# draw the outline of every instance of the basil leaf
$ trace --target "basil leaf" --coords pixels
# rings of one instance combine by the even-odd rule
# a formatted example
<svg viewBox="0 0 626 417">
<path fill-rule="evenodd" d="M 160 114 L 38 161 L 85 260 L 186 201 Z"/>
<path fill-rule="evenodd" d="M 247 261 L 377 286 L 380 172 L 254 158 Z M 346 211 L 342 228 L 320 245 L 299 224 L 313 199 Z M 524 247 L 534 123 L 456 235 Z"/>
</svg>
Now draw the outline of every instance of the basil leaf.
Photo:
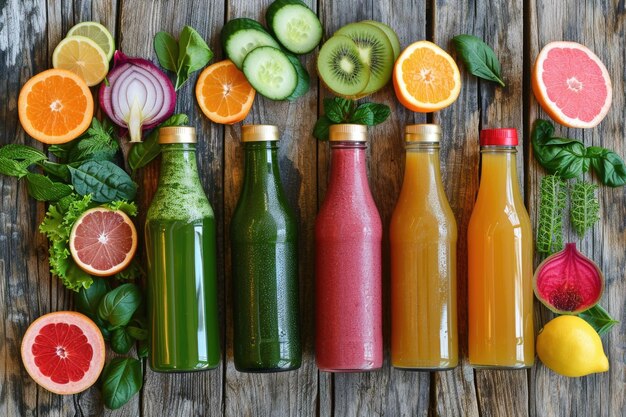
<svg viewBox="0 0 626 417">
<path fill-rule="evenodd" d="M 369 121 L 370 116 L 368 115 L 371 114 L 372 116 L 372 123 L 363 123 L 369 126 L 373 126 L 379 124 L 383 122 L 390 116 L 391 112 L 390 108 L 386 105 L 377 103 L 363 103 L 358 106 L 352 121 L 357 118 L 357 114 L 361 110 L 368 112 L 367 120 Z"/>
<path fill-rule="evenodd" d="M 73 185 L 78 194 L 83 195 L 92 194 L 92 201 L 103 203 L 121 199 L 126 200 L 133 200 L 137 190 L 137 186 L 123 169 L 109 161 L 89 161 L 76 168 L 69 166 Z"/>
<path fill-rule="evenodd" d="M 609 313 L 603 308 L 598 304 L 593 307 L 577 315 L 582 318 L 590 324 L 598 333 L 601 336 L 605 334 L 614 326 L 619 322 L 611 317 Z"/>
<path fill-rule="evenodd" d="M 132 347 L 135 341 L 123 326 L 112 331 L 111 335 L 110 344 L 113 351 L 119 354 L 127 354 Z"/>
<path fill-rule="evenodd" d="M 132 326 L 128 326 L 126 329 L 127 334 L 131 337 L 136 340 L 146 340 L 148 336 L 148 334 L 147 330 L 137 327 Z"/>
<path fill-rule="evenodd" d="M 454 44 L 462 59 L 468 71 L 472 74 L 483 79 L 496 82 L 503 87 L 505 87 L 501 74 L 501 66 L 492 48 L 487 45 L 487 44 L 477 37 L 464 34 L 456 36 L 452 39 Z"/>
<path fill-rule="evenodd" d="M 93 277 L 93 284 L 87 288 L 81 288 L 75 296 L 74 298 L 76 310 L 84 314 L 93 319 L 97 318 L 98 307 L 102 299 L 108 291 L 107 281 L 105 279 L 97 277 Z"/>
<path fill-rule="evenodd" d="M 156 34 L 154 38 L 154 48 L 159 62 L 162 67 L 173 72 L 176 72 L 179 53 L 179 49 L 178 44 L 174 37 L 167 32 L 161 31 Z"/>
<path fill-rule="evenodd" d="M 111 333 L 108 329 L 105 322 L 102 320 L 96 315 L 93 319 L 103 336 L 104 340 L 109 341 L 111 337 Z"/>
<path fill-rule="evenodd" d="M 213 53 L 201 36 L 191 26 L 184 26 L 179 37 L 179 49 L 176 74 L 177 72 L 177 76 L 175 90 L 179 90 L 185 83 L 191 73 L 196 71 L 205 66 L 213 57 Z"/>
<path fill-rule="evenodd" d="M 602 183 L 612 187 L 616 187 L 626 185 L 626 166 L 621 158 L 614 152 L 603 148 L 599 151 L 595 147 L 591 147 L 586 150 L 591 154 L 596 156 L 591 157 L 591 164 Z M 590 152 L 588 151 L 592 148 L 595 148 Z"/>
<path fill-rule="evenodd" d="M 582 142 L 572 139 L 552 137 L 554 130 L 552 123 L 539 119 L 534 124 L 531 136 L 534 154 L 539 163 L 551 174 L 556 174 L 563 179 L 573 178 L 578 176 L 587 171 L 589 167 L 589 163 L 585 155 L 585 148 Z"/>
<path fill-rule="evenodd" d="M 158 140 L 158 129 L 162 127 L 173 126 L 182 126 L 189 123 L 188 116 L 185 114 L 174 114 L 157 127 L 141 142 L 135 143 L 130 150 L 128 157 L 128 161 L 130 168 L 134 171 L 146 165 L 158 156 L 161 150 Z"/>
<path fill-rule="evenodd" d="M 334 123 L 325 115 L 323 115 L 316 121 L 313 132 L 313 136 L 319 140 L 325 141 L 329 140 L 329 127 Z"/>
<path fill-rule="evenodd" d="M 147 339 L 145 340 L 140 340 L 138 344 L 137 350 L 137 354 L 139 358 L 147 358 L 148 356 L 149 351 L 149 347 Z"/>
<path fill-rule="evenodd" d="M 143 383 L 141 362 L 133 358 L 122 358 L 118 357 L 113 359 L 104 369 L 102 373 L 103 384 L 102 389 L 103 399 L 106 406 L 111 409 L 118 409 L 129 401 L 141 388 Z"/>
<path fill-rule="evenodd" d="M 73 190 L 71 186 L 60 182 L 53 182 L 51 179 L 44 175 L 28 172 L 26 176 L 28 192 L 35 199 L 39 201 L 57 201 L 62 198 L 71 194 Z"/>
<path fill-rule="evenodd" d="M 139 289 L 135 284 L 128 283 L 120 286 L 106 294 L 102 299 L 98 308 L 98 316 L 111 324 L 110 331 L 118 327 L 127 325 L 131 319 L 141 302 L 141 294 Z"/>
</svg>

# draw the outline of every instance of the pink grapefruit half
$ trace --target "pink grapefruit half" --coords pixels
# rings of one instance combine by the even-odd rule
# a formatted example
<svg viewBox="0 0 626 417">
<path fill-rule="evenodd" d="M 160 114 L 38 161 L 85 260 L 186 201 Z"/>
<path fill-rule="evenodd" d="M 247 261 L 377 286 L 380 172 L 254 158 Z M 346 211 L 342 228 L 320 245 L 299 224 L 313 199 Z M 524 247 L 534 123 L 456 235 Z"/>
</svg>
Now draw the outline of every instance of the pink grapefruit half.
<svg viewBox="0 0 626 417">
<path fill-rule="evenodd" d="M 54 393 L 64 395 L 75 394 L 83 391 L 92 386 L 97 380 L 103 368 L 105 360 L 105 347 L 103 337 L 97 326 L 92 320 L 80 313 L 69 311 L 60 311 L 44 315 L 35 320 L 28 328 L 22 340 L 21 351 L 22 360 L 28 373 L 40 386 Z"/>
<path fill-rule="evenodd" d="M 535 97 L 545 112 L 549 114 L 551 118 L 563 125 L 578 128 L 592 128 L 599 124 L 607 114 L 612 102 L 612 85 L 607 69 L 597 56 L 585 46 L 574 42 L 557 41 L 549 43 L 541 50 L 534 65 L 532 77 L 532 86 Z"/>
<path fill-rule="evenodd" d="M 119 272 L 126 268 L 131 261 L 136 251 L 137 245 L 137 234 L 135 226 L 129 217 L 122 210 L 113 210 L 103 207 L 98 207 L 86 211 L 77 219 L 71 232 L 69 244 L 72 257 L 79 267 L 90 274 L 98 276 L 109 276 Z"/>
</svg>

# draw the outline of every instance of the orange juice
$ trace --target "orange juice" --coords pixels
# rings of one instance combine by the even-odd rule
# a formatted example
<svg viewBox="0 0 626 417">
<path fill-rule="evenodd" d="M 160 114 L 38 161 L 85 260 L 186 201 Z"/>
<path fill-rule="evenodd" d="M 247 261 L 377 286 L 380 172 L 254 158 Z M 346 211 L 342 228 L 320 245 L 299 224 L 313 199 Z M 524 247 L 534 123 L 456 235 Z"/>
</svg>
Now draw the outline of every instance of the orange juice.
<svg viewBox="0 0 626 417">
<path fill-rule="evenodd" d="M 442 185 L 439 160 L 439 139 L 441 132 L 439 125 L 412 125 L 406 127 L 407 149 L 405 175 L 401 192 L 391 220 L 390 234 L 391 254 L 391 286 L 392 330 L 391 359 L 393 367 L 413 369 L 445 369 L 455 367 L 458 362 L 456 294 L 456 252 L 457 232 L 456 223 Z"/>
<path fill-rule="evenodd" d="M 516 155 L 517 135 L 515 129 L 489 129 L 481 131 L 481 144 L 482 164 L 479 192 L 468 227 L 468 286 L 469 360 L 471 365 L 478 367 L 524 368 L 532 366 L 534 358 L 532 267 L 532 231 L 529 216 L 525 208 L 518 184 L 516 169 Z"/>
</svg>

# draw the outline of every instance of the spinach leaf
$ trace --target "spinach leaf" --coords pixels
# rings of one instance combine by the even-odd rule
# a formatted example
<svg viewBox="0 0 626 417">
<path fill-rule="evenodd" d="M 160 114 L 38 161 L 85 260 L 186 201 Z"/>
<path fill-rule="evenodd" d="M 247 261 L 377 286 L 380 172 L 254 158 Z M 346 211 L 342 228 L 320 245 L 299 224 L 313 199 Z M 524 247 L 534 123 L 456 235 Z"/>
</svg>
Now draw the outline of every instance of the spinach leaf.
<svg viewBox="0 0 626 417">
<path fill-rule="evenodd" d="M 186 82 L 190 74 L 204 67 L 213 57 L 213 53 L 206 43 L 196 30 L 189 26 L 184 26 L 181 32 L 179 40 L 179 49 L 176 74 L 177 74 L 175 90 L 179 90 Z"/>
<path fill-rule="evenodd" d="M 127 354 L 134 344 L 135 340 L 127 331 L 126 327 L 121 327 L 113 330 L 111 334 L 110 344 L 113 351 L 119 354 Z"/>
<path fill-rule="evenodd" d="M 141 302 L 141 294 L 139 289 L 135 284 L 128 283 L 120 286 L 106 294 L 102 299 L 98 308 L 98 316 L 103 320 L 107 321 L 111 324 L 110 331 L 118 327 L 127 325 L 131 319 Z"/>
<path fill-rule="evenodd" d="M 463 34 L 454 37 L 452 40 L 464 63 L 468 71 L 472 74 L 483 79 L 496 82 L 503 87 L 505 87 L 501 74 L 501 66 L 492 48 L 480 39 L 472 35 Z"/>
<path fill-rule="evenodd" d="M 183 126 L 188 124 L 189 120 L 187 114 L 174 114 L 153 130 L 151 132 L 142 142 L 135 143 L 130 150 L 128 157 L 128 161 L 130 168 L 134 171 L 146 165 L 158 156 L 161 150 L 158 140 L 158 131 L 160 127 L 175 126 Z"/>
<path fill-rule="evenodd" d="M 76 168 L 69 166 L 73 185 L 77 193 L 81 195 L 92 194 L 92 201 L 103 203 L 121 199 L 126 200 L 133 200 L 137 190 L 137 186 L 123 169 L 109 161 L 88 161 Z"/>
<path fill-rule="evenodd" d="M 81 288 L 75 296 L 74 300 L 77 311 L 82 313 L 93 319 L 97 318 L 98 307 L 102 299 L 108 291 L 107 281 L 105 279 L 97 277 L 93 277 L 93 284 L 88 288 Z"/>
<path fill-rule="evenodd" d="M 605 334 L 614 326 L 619 322 L 611 317 L 609 313 L 603 308 L 598 304 L 593 307 L 577 315 L 582 318 L 590 324 L 598 333 L 601 336 Z"/>
<path fill-rule="evenodd" d="M 172 35 L 167 32 L 161 31 L 156 34 L 154 38 L 154 48 L 161 66 L 169 71 L 176 72 L 179 52 L 178 44 Z"/>
<path fill-rule="evenodd" d="M 614 187 L 626 185 L 626 166 L 623 160 L 614 152 L 607 149 L 596 147 L 587 147 L 587 152 L 591 157 L 591 164 L 602 183 Z"/>
<path fill-rule="evenodd" d="M 53 182 L 51 179 L 44 175 L 28 172 L 26 175 L 27 186 L 29 194 L 35 199 L 39 201 L 57 201 L 66 196 L 70 195 L 73 191 L 71 186 L 60 182 Z"/>
<path fill-rule="evenodd" d="M 119 357 L 114 359 L 103 369 L 102 376 L 103 385 L 102 387 L 103 399 L 106 406 L 111 409 L 117 409 L 125 404 L 141 389 L 143 381 L 142 378 L 142 366 L 139 360 L 132 358 L 123 358 Z"/>
</svg>

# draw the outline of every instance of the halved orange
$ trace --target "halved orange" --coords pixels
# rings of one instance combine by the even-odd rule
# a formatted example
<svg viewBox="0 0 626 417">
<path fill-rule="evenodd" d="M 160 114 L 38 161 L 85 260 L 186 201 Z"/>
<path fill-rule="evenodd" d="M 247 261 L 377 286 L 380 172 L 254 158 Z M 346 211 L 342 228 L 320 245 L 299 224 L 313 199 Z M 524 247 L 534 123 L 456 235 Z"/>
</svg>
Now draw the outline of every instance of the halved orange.
<svg viewBox="0 0 626 417">
<path fill-rule="evenodd" d="M 69 71 L 60 69 L 50 69 L 36 75 L 26 82 L 20 92 L 18 100 L 18 112 L 20 122 L 26 133 L 38 141 L 48 144 L 59 144 L 69 142 L 82 134 L 89 126 L 92 120 L 94 107 L 93 98 L 88 86 L 79 76 Z"/>
<path fill-rule="evenodd" d="M 458 97 L 461 87 L 461 81 L 459 69 L 455 62 L 449 54 L 433 43 L 428 41 L 418 41 L 408 46 L 400 55 L 395 63 L 393 77 L 394 88 L 398 99 L 404 106 L 413 111 L 422 112 L 431 112 L 440 110 L 452 104 Z"/>
<path fill-rule="evenodd" d="M 250 111 L 255 97 L 255 90 L 248 82 L 243 72 L 238 69 L 229 59 L 208 66 L 199 76 L 196 86 L 196 96 L 198 104 L 205 115 L 214 122 L 224 124 L 233 124 L 242 121 Z"/>
</svg>

